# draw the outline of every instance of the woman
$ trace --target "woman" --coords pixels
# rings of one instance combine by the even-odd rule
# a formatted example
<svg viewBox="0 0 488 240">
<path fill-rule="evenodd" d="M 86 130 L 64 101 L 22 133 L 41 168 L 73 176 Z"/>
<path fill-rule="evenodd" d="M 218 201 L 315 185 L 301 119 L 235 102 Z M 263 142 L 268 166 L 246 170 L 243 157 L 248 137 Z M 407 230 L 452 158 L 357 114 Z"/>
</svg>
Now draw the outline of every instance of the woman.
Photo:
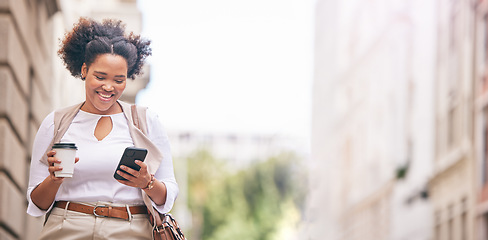
<svg viewBox="0 0 488 240">
<path fill-rule="evenodd" d="M 152 205 L 158 212 L 165 213 L 171 209 L 178 192 L 178 187 L 175 180 L 168 138 L 157 116 L 148 110 L 145 115 L 146 135 L 136 129 L 132 122 L 129 104 L 117 100 L 125 90 L 127 78 L 133 79 L 141 70 L 146 56 L 151 55 L 150 42 L 133 34 L 125 35 L 121 21 L 107 20 L 101 23 L 89 19 L 81 18 L 71 31 L 66 34 L 58 53 L 73 76 L 78 77 L 85 81 L 86 100 L 78 105 L 50 113 L 43 121 L 34 140 L 27 197 L 29 202 L 27 212 L 33 216 L 41 216 L 49 212 L 49 216 L 39 239 L 151 239 L 152 227 L 148 221 L 146 204 Z M 55 177 L 54 172 L 62 169 L 53 165 L 59 161 L 51 147 L 55 140 L 75 143 L 78 148 L 74 173 L 72 178 Z M 135 161 L 141 167 L 139 171 L 128 168 L 122 168 L 128 173 L 118 172 L 125 180 L 117 180 L 112 177 L 125 148 L 134 146 L 148 148 L 148 155 L 145 162 Z"/>
</svg>

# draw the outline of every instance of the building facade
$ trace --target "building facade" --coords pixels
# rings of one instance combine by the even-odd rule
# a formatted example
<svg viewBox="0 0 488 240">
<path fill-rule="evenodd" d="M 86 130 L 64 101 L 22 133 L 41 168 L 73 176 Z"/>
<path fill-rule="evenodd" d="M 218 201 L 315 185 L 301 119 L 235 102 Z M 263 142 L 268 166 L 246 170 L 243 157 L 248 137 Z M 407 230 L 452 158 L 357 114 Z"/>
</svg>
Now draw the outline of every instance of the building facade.
<svg viewBox="0 0 488 240">
<path fill-rule="evenodd" d="M 415 240 L 432 238 L 433 224 L 432 207 L 428 197 L 428 186 L 433 166 L 435 122 L 433 92 L 436 73 L 436 38 L 436 1 L 340 1 L 318 0 L 316 7 L 315 75 L 314 80 L 311 152 L 310 194 L 306 214 L 306 233 L 310 239 L 376 240 L 381 239 Z"/>
<path fill-rule="evenodd" d="M 0 7 L 0 239 L 10 240 L 21 239 L 36 239 L 38 234 L 42 227 L 43 218 L 34 218 L 26 214 L 26 192 L 30 162 L 30 155 L 32 143 L 38 128 L 45 116 L 54 109 L 80 102 L 84 99 L 84 86 L 82 81 L 71 77 L 56 53 L 59 46 L 59 40 L 66 30 L 70 29 L 80 16 L 86 16 L 98 19 L 109 17 L 118 17 L 127 23 L 127 29 L 137 32 L 141 32 L 142 20 L 135 0 L 116 0 L 93 1 L 63 0 L 0 0 Z M 136 80 L 131 86 L 130 82 L 123 99 L 134 103 L 136 92 L 145 86 L 149 80 L 148 73 L 140 80 Z"/>
<path fill-rule="evenodd" d="M 473 91 L 474 103 L 473 107 L 474 117 L 474 146 L 475 150 L 474 154 L 475 164 L 475 182 L 474 186 L 477 193 L 474 213 L 476 218 L 475 225 L 475 239 L 488 239 L 488 1 L 481 0 L 476 2 L 475 15 L 475 41 L 474 64 L 475 68 L 473 79 Z"/>
<path fill-rule="evenodd" d="M 488 35 L 488 0 L 420 1 L 374 1 L 363 7 L 358 1 L 324 1 L 317 3 L 316 74 L 315 78 L 312 139 L 312 183 L 319 183 L 320 188 L 311 187 L 311 196 L 309 200 L 308 232 L 312 239 L 319 239 L 326 234 L 331 239 L 414 239 L 453 240 L 488 239 Z M 379 98 L 389 95 L 399 98 L 383 98 L 382 103 L 392 106 L 386 114 L 377 106 L 369 109 L 377 118 L 383 114 L 390 115 L 383 120 L 381 125 L 372 128 L 377 138 L 366 138 L 378 143 L 385 139 L 394 143 L 383 145 L 393 148 L 399 159 L 387 155 L 387 160 L 381 162 L 381 154 L 372 161 L 368 161 L 368 155 L 358 150 L 359 142 L 368 144 L 367 152 L 374 151 L 375 147 L 361 137 L 363 127 L 349 130 L 355 124 L 372 119 L 360 114 L 361 105 L 371 104 L 374 100 L 366 97 L 355 106 L 352 98 L 366 95 L 381 86 L 385 89 L 389 86 L 387 82 L 375 83 L 380 78 L 389 79 L 396 84 L 388 90 L 374 93 Z M 387 186 L 386 181 L 376 181 L 378 191 L 371 195 L 361 195 L 367 184 L 355 186 L 356 169 L 362 160 L 375 167 L 396 168 L 396 176 Z M 360 81 L 354 82 L 356 74 L 363 80 L 362 93 L 343 94 L 345 86 L 360 86 Z M 357 51 L 363 47 L 366 53 L 351 64 L 341 65 Z M 349 204 L 348 199 L 352 192 L 358 192 L 357 204 Z M 362 28 L 375 22 L 389 23 L 384 26 Z M 392 43 L 389 53 L 380 58 L 382 49 Z M 359 18 L 349 27 L 342 24 L 350 18 Z M 396 137 L 388 138 L 380 133 L 392 124 L 387 132 Z M 378 45 L 372 44 L 362 35 L 370 36 Z M 395 74 L 387 75 L 384 68 L 394 69 Z M 372 235 L 368 228 L 383 232 Z M 375 211 L 381 217 L 370 218 Z M 355 34 L 343 34 L 351 29 Z M 371 223 L 361 223 L 368 218 Z M 381 201 L 389 202 L 382 206 Z M 381 216 L 382 211 L 389 212 Z"/>
<path fill-rule="evenodd" d="M 475 208 L 476 199 L 475 182 L 475 167 L 473 133 L 473 83 L 474 75 L 473 68 L 474 64 L 475 42 L 474 13 L 473 1 L 467 0 L 458 0 L 454 1 L 437 1 L 438 45 L 436 50 L 437 60 L 437 75 L 435 79 L 435 149 L 434 166 L 429 186 L 430 199 L 432 203 L 434 220 L 433 239 L 475 239 L 475 219 L 476 215 Z"/>
<path fill-rule="evenodd" d="M 6 0 L 0 2 L 0 143 L 0 239 L 35 239 L 35 232 L 41 221 L 27 216 L 25 195 L 28 179 L 31 145 L 38 127 L 45 116 L 51 111 L 53 104 L 51 100 L 52 72 L 52 60 L 55 53 L 53 46 L 53 16 L 60 8 L 55 0 L 44 1 L 24 0 L 18 1 Z M 34 229 L 33 233 L 24 229 Z"/>
</svg>

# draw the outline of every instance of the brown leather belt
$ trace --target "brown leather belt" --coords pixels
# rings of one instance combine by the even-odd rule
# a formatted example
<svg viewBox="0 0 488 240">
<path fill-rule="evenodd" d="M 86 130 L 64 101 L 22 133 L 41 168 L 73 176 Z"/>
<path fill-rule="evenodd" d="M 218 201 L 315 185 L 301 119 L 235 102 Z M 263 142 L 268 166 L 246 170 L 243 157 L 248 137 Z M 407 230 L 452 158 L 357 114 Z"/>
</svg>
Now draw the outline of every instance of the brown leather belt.
<svg viewBox="0 0 488 240">
<path fill-rule="evenodd" d="M 99 206 L 95 207 L 77 203 L 69 202 L 67 210 L 79 212 L 81 213 L 92 214 L 98 217 L 104 217 L 117 218 L 127 220 L 129 220 L 129 214 L 126 207 Z M 129 208 L 130 214 L 147 214 L 148 212 L 146 206 L 131 206 Z M 54 207 L 65 209 L 66 207 L 67 201 L 58 201 L 54 203 Z"/>
</svg>

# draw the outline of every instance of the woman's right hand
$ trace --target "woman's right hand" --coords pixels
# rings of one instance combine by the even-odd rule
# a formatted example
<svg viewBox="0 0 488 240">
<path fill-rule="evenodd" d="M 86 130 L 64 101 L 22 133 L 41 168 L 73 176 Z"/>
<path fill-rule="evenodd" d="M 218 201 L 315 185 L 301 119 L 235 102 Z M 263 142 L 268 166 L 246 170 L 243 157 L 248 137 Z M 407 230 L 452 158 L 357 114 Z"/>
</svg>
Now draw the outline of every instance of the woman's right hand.
<svg viewBox="0 0 488 240">
<path fill-rule="evenodd" d="M 56 152 L 55 150 L 52 150 L 47 153 L 47 160 L 49 165 L 48 170 L 50 174 L 50 180 L 52 180 L 52 181 L 60 184 L 63 182 L 64 178 L 65 177 L 56 177 L 54 174 L 54 172 L 59 171 L 63 169 L 61 166 L 54 166 L 54 163 L 61 163 L 61 161 L 57 158 L 53 156 L 57 153 Z M 75 163 L 76 163 L 80 160 L 79 159 L 77 156 L 75 159 Z"/>
</svg>

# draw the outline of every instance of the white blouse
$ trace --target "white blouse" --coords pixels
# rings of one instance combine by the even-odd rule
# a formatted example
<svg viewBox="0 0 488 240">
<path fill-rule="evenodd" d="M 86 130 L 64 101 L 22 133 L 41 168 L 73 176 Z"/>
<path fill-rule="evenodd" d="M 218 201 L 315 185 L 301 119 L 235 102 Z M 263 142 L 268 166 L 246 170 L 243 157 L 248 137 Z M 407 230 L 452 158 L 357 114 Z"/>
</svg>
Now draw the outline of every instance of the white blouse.
<svg viewBox="0 0 488 240">
<path fill-rule="evenodd" d="M 75 165 L 73 177 L 65 179 L 56 194 L 55 201 L 70 201 L 94 203 L 99 202 L 108 202 L 117 204 L 144 205 L 140 189 L 121 184 L 114 179 L 113 175 L 125 148 L 135 146 L 129 132 L 128 122 L 123 113 L 108 115 L 114 124 L 110 133 L 100 141 L 94 135 L 95 128 L 102 115 L 93 114 L 80 110 L 60 142 L 74 142 L 78 148 L 77 155 L 80 160 Z M 170 212 L 179 190 L 175 179 L 169 141 L 166 133 L 156 114 L 148 110 L 146 114 L 148 138 L 160 149 L 164 157 L 159 168 L 155 174 L 155 178 L 164 183 L 167 189 L 167 197 L 164 205 L 158 206 L 153 202 L 153 206 L 161 213 Z M 41 216 L 51 209 L 53 205 L 46 211 L 39 209 L 32 201 L 30 197 L 32 191 L 38 185 L 49 175 L 48 166 L 39 161 L 54 137 L 54 112 L 51 112 L 43 121 L 38 131 L 33 144 L 29 182 L 27 193 L 28 204 L 27 213 L 33 216 Z"/>
</svg>

